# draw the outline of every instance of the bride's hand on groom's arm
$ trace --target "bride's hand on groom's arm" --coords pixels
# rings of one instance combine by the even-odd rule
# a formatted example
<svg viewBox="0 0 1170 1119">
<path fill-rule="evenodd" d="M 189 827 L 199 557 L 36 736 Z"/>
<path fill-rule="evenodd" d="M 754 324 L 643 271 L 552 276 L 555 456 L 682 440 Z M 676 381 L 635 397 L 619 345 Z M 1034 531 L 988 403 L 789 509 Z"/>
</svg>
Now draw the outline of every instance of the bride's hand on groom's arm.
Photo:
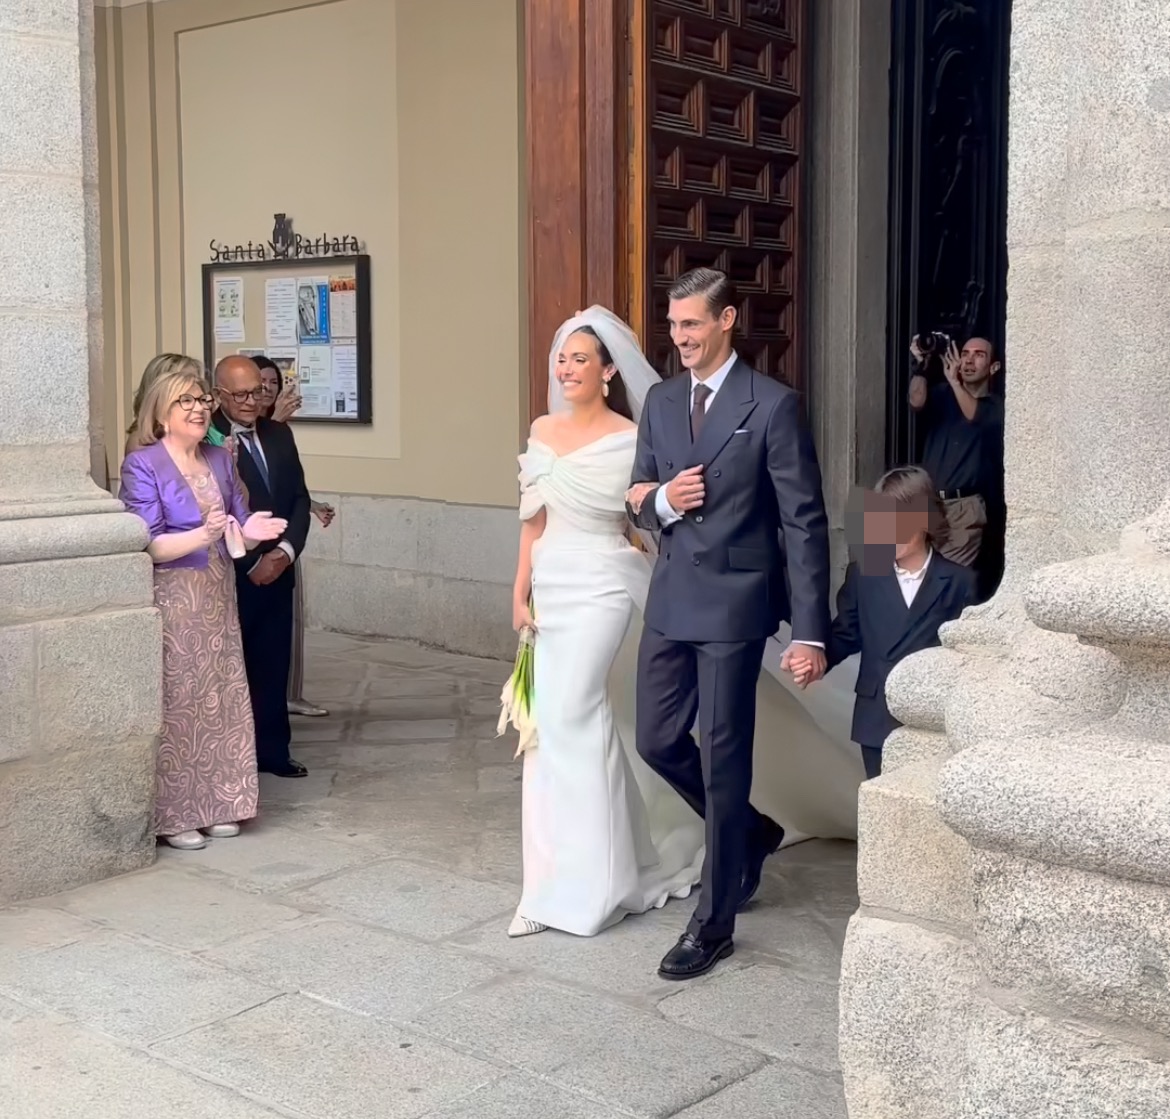
<svg viewBox="0 0 1170 1119">
<path fill-rule="evenodd" d="M 625 500 L 636 516 L 641 513 L 641 509 L 646 497 L 657 488 L 657 484 L 652 482 L 641 482 L 633 485 L 626 491 Z"/>
</svg>

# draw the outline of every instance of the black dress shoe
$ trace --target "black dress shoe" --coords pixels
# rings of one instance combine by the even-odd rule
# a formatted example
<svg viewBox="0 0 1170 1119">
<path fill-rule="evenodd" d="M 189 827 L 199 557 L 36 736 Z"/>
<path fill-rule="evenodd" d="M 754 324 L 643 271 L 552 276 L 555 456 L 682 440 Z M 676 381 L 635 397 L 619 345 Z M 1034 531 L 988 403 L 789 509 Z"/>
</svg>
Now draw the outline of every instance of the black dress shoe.
<svg viewBox="0 0 1170 1119">
<path fill-rule="evenodd" d="M 740 896 L 737 905 L 737 911 L 742 911 L 754 898 L 760 887 L 763 867 L 766 859 L 778 849 L 784 838 L 784 828 L 773 824 L 774 831 L 771 830 L 767 840 L 753 844 L 749 850 L 742 877 Z"/>
<path fill-rule="evenodd" d="M 286 778 L 303 778 L 308 776 L 308 770 L 304 765 L 290 758 L 287 762 L 270 767 L 260 767 L 259 772 Z"/>
<path fill-rule="evenodd" d="M 679 938 L 677 944 L 663 957 L 658 970 L 659 977 L 669 980 L 684 980 L 700 976 L 710 971 L 722 960 L 733 954 L 734 946 L 731 937 L 716 939 L 705 939 L 686 933 Z"/>
</svg>

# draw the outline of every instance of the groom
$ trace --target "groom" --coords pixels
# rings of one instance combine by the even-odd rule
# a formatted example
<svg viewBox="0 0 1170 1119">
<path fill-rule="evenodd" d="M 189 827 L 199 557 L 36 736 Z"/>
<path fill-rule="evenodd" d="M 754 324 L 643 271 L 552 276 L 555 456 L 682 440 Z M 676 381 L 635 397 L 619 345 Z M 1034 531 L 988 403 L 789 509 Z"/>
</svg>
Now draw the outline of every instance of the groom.
<svg viewBox="0 0 1170 1119">
<path fill-rule="evenodd" d="M 641 756 L 706 820 L 706 852 L 699 903 L 686 931 L 661 962 L 658 973 L 666 980 L 701 976 L 733 952 L 734 916 L 757 892 L 765 859 L 779 847 L 784 829 L 750 805 L 757 682 L 766 641 L 787 618 L 812 681 L 825 672 L 824 644 L 829 633 L 829 548 L 819 466 L 796 392 L 756 371 L 731 348 L 736 315 L 733 285 L 724 273 L 703 267 L 682 275 L 670 290 L 669 323 L 686 374 L 652 387 L 642 410 L 628 512 L 634 525 L 662 533 L 645 612 L 637 679 L 637 747 Z M 636 496 L 647 482 L 656 484 L 640 502 Z M 698 750 L 690 733 L 698 716 Z"/>
</svg>

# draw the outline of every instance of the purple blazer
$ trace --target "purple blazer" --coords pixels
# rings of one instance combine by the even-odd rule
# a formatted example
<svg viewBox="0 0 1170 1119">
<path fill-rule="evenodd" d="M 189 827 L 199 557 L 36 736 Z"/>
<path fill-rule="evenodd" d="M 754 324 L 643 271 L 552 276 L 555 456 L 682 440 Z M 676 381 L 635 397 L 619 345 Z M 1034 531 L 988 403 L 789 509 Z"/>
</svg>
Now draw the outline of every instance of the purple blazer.
<svg viewBox="0 0 1170 1119">
<path fill-rule="evenodd" d="M 129 453 L 123 461 L 119 496 L 126 508 L 144 521 L 148 529 L 151 541 L 162 535 L 186 531 L 199 527 L 204 521 L 193 491 L 162 443 L 158 442 Z M 235 517 L 242 527 L 250 513 L 228 449 L 203 443 L 200 449 L 219 485 L 225 511 Z M 159 569 L 188 568 L 207 568 L 209 559 L 208 548 L 201 548 L 183 557 L 155 565 Z M 215 543 L 222 557 L 231 563 L 223 538 Z"/>
</svg>

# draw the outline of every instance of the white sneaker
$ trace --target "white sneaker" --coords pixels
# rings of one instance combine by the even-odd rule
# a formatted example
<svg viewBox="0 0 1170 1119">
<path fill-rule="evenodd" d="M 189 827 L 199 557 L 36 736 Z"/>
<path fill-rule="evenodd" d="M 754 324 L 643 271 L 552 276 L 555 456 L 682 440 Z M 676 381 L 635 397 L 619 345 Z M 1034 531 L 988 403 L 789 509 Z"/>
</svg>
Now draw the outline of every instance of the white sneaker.
<svg viewBox="0 0 1170 1119">
<path fill-rule="evenodd" d="M 224 823 L 210 826 L 202 830 L 207 837 L 217 839 L 235 837 L 239 835 L 240 828 L 238 823 Z"/>
<path fill-rule="evenodd" d="M 547 930 L 548 926 L 523 917 L 518 912 L 514 917 L 507 931 L 509 937 L 514 938 L 536 934 Z"/>
<path fill-rule="evenodd" d="M 161 837 L 165 843 L 177 849 L 184 850 L 197 850 L 205 847 L 207 841 L 205 836 L 197 830 L 192 830 L 169 836 Z"/>
</svg>

